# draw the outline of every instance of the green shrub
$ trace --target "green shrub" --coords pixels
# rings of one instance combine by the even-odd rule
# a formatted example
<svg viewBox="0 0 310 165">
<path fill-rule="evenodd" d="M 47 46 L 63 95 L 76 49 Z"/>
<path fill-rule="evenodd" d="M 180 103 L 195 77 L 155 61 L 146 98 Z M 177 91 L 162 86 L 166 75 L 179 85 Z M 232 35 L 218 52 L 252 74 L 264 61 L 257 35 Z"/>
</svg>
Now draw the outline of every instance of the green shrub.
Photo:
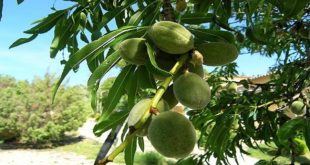
<svg viewBox="0 0 310 165">
<path fill-rule="evenodd" d="M 17 81 L 7 76 L 0 76 L 0 140 L 8 141 L 13 139 L 23 143 L 29 143 L 33 144 L 42 143 L 48 143 L 55 140 L 61 140 L 64 136 L 66 131 L 73 131 L 80 127 L 85 121 L 91 110 L 89 105 L 89 101 L 85 87 L 81 86 L 75 86 L 71 87 L 61 86 L 57 93 L 54 103 L 52 105 L 52 92 L 54 83 L 57 79 L 53 76 L 47 73 L 44 78 L 35 78 L 32 83 L 25 81 Z"/>
</svg>

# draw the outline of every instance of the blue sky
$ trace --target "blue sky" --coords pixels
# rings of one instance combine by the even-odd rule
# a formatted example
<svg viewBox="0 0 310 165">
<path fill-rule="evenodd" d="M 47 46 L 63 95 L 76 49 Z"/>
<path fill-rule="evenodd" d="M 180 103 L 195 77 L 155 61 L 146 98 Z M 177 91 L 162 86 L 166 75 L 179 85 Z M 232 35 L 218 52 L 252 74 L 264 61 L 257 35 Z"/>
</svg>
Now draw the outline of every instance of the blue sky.
<svg viewBox="0 0 310 165">
<path fill-rule="evenodd" d="M 15 0 L 4 0 L 3 16 L 0 25 L 0 75 L 9 75 L 14 77 L 19 80 L 27 80 L 31 81 L 36 75 L 41 77 L 47 72 L 55 74 L 58 76 L 61 74 L 63 66 L 60 65 L 61 55 L 54 59 L 49 58 L 49 49 L 53 36 L 53 32 L 41 35 L 31 42 L 15 48 L 9 49 L 8 48 L 16 39 L 29 36 L 23 33 L 23 32 L 31 27 L 32 22 L 41 18 L 52 12 L 51 8 L 55 1 L 55 9 L 61 9 L 71 4 L 68 2 L 62 2 L 62 0 L 25 0 L 21 5 L 17 5 Z M 244 54 L 239 56 L 236 61 L 239 66 L 238 70 L 240 74 L 250 75 L 248 76 L 265 74 L 270 66 L 271 66 L 276 62 L 272 59 L 256 55 Z M 85 63 L 82 63 L 78 72 L 76 73 L 71 72 L 66 80 L 70 85 L 81 84 L 85 85 L 90 74 Z M 117 73 L 114 71 L 109 74 L 105 77 L 113 76 Z"/>
</svg>

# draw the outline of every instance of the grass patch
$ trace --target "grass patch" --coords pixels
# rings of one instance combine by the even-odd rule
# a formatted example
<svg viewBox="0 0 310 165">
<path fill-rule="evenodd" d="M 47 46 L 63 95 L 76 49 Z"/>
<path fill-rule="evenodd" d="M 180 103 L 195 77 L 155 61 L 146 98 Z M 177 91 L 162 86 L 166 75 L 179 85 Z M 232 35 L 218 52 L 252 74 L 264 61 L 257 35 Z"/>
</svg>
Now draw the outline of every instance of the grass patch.
<svg viewBox="0 0 310 165">
<path fill-rule="evenodd" d="M 159 154 L 155 152 L 147 152 L 143 153 L 139 152 L 135 154 L 135 156 L 134 165 L 174 165 L 175 163 L 175 161 L 173 160 L 169 160 Z M 125 165 L 124 154 L 122 151 L 116 158 L 115 158 L 113 162 L 119 165 Z"/>
<path fill-rule="evenodd" d="M 270 160 L 275 157 L 276 153 L 276 147 L 273 143 L 269 146 L 265 145 L 266 144 L 261 144 L 260 147 L 260 149 L 256 149 L 250 148 L 246 151 L 249 152 L 251 156 L 258 159 L 269 160 Z M 299 164 L 303 163 L 308 164 L 310 164 L 310 152 L 309 152 L 304 155 L 297 156 L 295 162 Z M 282 155 L 278 157 L 274 160 L 279 164 L 290 164 L 291 162 L 290 157 L 287 155 Z"/>
<path fill-rule="evenodd" d="M 80 155 L 86 156 L 87 159 L 95 160 L 98 153 L 102 144 L 96 141 L 87 139 L 84 139 L 84 140 L 74 143 L 57 147 L 53 148 L 57 151 L 66 152 L 72 152 L 77 154 Z M 145 153 L 137 152 L 135 156 L 134 164 L 137 165 L 167 165 L 176 164 L 172 161 L 169 161 L 159 154 L 155 152 L 147 152 Z M 124 155 L 123 151 L 115 158 L 113 162 L 119 165 L 125 165 Z"/>
<path fill-rule="evenodd" d="M 73 152 L 77 154 L 86 156 L 87 159 L 92 159 L 93 161 L 96 157 L 98 152 L 99 152 L 101 145 L 99 142 L 92 140 L 86 139 L 79 142 L 71 144 L 58 147 L 54 148 L 59 151 L 69 152 Z"/>
</svg>

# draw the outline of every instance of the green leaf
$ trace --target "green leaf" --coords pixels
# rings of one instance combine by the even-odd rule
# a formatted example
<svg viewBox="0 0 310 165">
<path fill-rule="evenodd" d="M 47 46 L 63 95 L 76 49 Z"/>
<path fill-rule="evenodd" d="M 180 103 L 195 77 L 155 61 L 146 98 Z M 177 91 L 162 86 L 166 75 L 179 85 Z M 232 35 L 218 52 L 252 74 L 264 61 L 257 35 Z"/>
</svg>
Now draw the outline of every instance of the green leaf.
<svg viewBox="0 0 310 165">
<path fill-rule="evenodd" d="M 112 20 L 120 14 L 127 8 L 132 5 L 135 1 L 136 0 L 130 0 L 126 1 L 127 3 L 123 6 L 121 6 L 105 13 L 102 17 L 100 24 L 98 25 L 99 29 L 100 29 L 105 26 Z"/>
<path fill-rule="evenodd" d="M 222 10 L 221 10 L 223 13 L 221 17 L 225 17 L 225 20 L 226 18 L 228 23 L 228 20 L 232 13 L 232 5 L 231 7 L 232 3 L 231 1 L 224 0 L 226 1 L 222 1 L 221 6 L 222 6 Z"/>
<path fill-rule="evenodd" d="M 87 15 L 83 12 L 80 12 L 79 17 L 79 21 L 80 19 L 79 24 L 79 28 L 82 32 L 84 28 L 85 28 L 88 21 Z"/>
<path fill-rule="evenodd" d="M 118 75 L 109 91 L 107 98 L 106 98 L 102 114 L 104 116 L 109 116 L 110 114 L 114 109 L 118 103 L 121 97 L 125 92 L 126 83 L 127 85 L 130 77 L 133 76 L 134 70 L 136 66 L 134 65 L 129 65 L 125 67 L 124 67 L 119 75 Z"/>
<path fill-rule="evenodd" d="M 167 77 L 172 75 L 168 72 L 164 70 L 159 67 L 158 66 L 155 59 L 155 54 L 152 47 L 147 43 L 146 44 L 147 48 L 147 52 L 150 60 L 146 63 L 146 67 L 152 72 L 155 73 L 160 76 Z"/>
<path fill-rule="evenodd" d="M 149 27 L 138 27 L 130 26 L 134 29 L 128 29 L 128 31 L 126 30 L 122 33 L 114 38 L 109 45 L 109 47 L 115 49 L 113 50 L 117 50 L 118 48 L 118 44 L 122 41 L 128 38 L 136 37 L 140 37 L 143 36 L 148 28 Z M 97 53 L 96 52 L 95 56 L 90 57 L 90 61 L 94 60 L 97 56 L 101 54 L 101 52 Z"/>
<path fill-rule="evenodd" d="M 143 137 L 138 137 L 138 142 L 139 148 L 140 148 L 142 152 L 144 152 L 145 146 L 144 145 L 144 141 Z"/>
<path fill-rule="evenodd" d="M 133 107 L 135 103 L 135 99 L 137 91 L 138 84 L 137 73 L 138 72 L 135 72 L 132 77 L 131 76 L 127 85 L 126 84 L 126 88 L 128 99 L 128 109 L 132 109 L 132 107 Z"/>
<path fill-rule="evenodd" d="M 202 163 L 197 160 L 199 159 L 196 159 L 192 156 L 184 158 L 178 160 L 175 165 L 202 165 Z"/>
<path fill-rule="evenodd" d="M 3 4 L 3 0 L 0 0 L 0 22 L 2 18 Z"/>
<path fill-rule="evenodd" d="M 129 113 L 129 111 L 125 111 L 124 110 L 120 111 L 114 111 L 111 115 L 107 116 L 102 115 L 97 122 L 93 129 L 93 131 L 96 136 L 100 136 L 103 133 L 115 127 L 119 124 L 123 122 L 127 117 Z"/>
<path fill-rule="evenodd" d="M 89 41 L 87 37 L 84 32 L 81 32 L 80 35 L 80 39 L 86 43 L 89 43 Z"/>
<path fill-rule="evenodd" d="M 257 165 L 277 165 L 279 164 L 275 161 L 271 160 L 259 160 L 259 161 L 254 164 Z"/>
<path fill-rule="evenodd" d="M 124 10 L 123 10 L 118 14 L 114 17 L 115 22 L 117 27 L 121 27 L 125 25 L 125 21 L 126 21 L 128 16 L 124 14 L 126 13 L 124 12 L 129 13 L 127 9 L 126 9 Z"/>
<path fill-rule="evenodd" d="M 141 20 L 143 17 L 143 11 L 138 11 L 133 15 L 132 15 L 128 23 L 128 25 L 138 25 Z"/>
<path fill-rule="evenodd" d="M 149 5 L 144 8 L 143 9 L 142 11 L 138 11 L 133 15 L 131 17 L 128 23 L 128 25 L 138 25 L 146 14 L 149 13 L 150 10 L 155 10 L 152 7 L 158 3 L 158 1 L 153 1 L 153 2 L 149 4 Z"/>
<path fill-rule="evenodd" d="M 132 32 L 126 33 L 123 34 L 114 39 L 111 43 L 107 55 L 109 55 L 115 51 L 116 50 L 118 50 L 118 44 L 122 41 L 128 38 L 133 37 L 140 37 L 145 34 L 146 29 L 144 28 L 137 30 Z M 91 72 L 95 72 L 94 71 L 104 59 L 104 55 L 103 57 L 104 52 L 99 51 L 93 55 L 85 60 L 87 60 L 88 69 L 89 68 Z"/>
<path fill-rule="evenodd" d="M 236 30 L 231 28 L 228 23 L 228 21 L 229 17 L 225 17 L 224 13 L 222 17 L 216 17 L 214 18 L 214 22 L 220 27 L 226 30 L 231 31 L 236 31 Z"/>
<path fill-rule="evenodd" d="M 134 161 L 134 159 L 136 151 L 137 141 L 137 137 L 134 137 L 131 142 L 128 142 L 130 143 L 126 146 L 125 150 L 124 154 L 125 152 L 124 158 L 125 156 L 125 161 L 126 165 L 133 165 Z"/>
<path fill-rule="evenodd" d="M 204 13 L 208 12 L 210 6 L 213 2 L 215 0 L 197 0 L 199 1 L 195 1 L 199 3 L 195 4 L 194 9 L 195 7 L 195 11 L 196 11 Z"/>
<path fill-rule="evenodd" d="M 309 117 L 306 121 L 305 125 L 304 126 L 304 135 L 305 141 L 309 150 L 310 150 L 310 120 Z"/>
<path fill-rule="evenodd" d="M 215 42 L 220 42 L 235 43 L 235 39 L 234 35 L 230 32 L 226 31 L 215 30 L 203 29 L 199 29 L 191 28 L 189 29 L 195 36 L 196 41 L 197 39 L 197 43 L 202 43 L 206 41 Z"/>
<path fill-rule="evenodd" d="M 247 3 L 250 16 L 251 15 L 257 10 L 262 0 L 247 0 Z"/>
<path fill-rule="evenodd" d="M 220 159 L 225 159 L 225 155 L 224 157 L 225 152 L 228 148 L 227 147 L 229 142 L 230 136 L 230 129 L 231 129 L 234 117 L 230 114 L 226 113 L 228 114 L 223 114 L 216 119 L 215 124 L 207 138 L 206 147 L 216 155 Z"/>
<path fill-rule="evenodd" d="M 72 29 L 74 25 L 72 19 L 67 19 L 63 18 L 63 20 L 59 21 L 58 22 L 56 25 L 54 35 L 54 37 L 51 44 L 50 49 L 50 57 L 54 59 L 58 51 L 64 48 L 69 39 L 71 34 L 74 33 L 74 29 Z"/>
<path fill-rule="evenodd" d="M 54 88 L 53 93 L 53 101 L 54 99 L 57 91 L 60 85 L 66 76 L 71 70 L 77 66 L 87 58 L 96 57 L 95 55 L 97 55 L 101 53 L 106 49 L 113 45 L 114 44 L 116 44 L 117 38 L 120 37 L 125 34 L 130 33 L 134 33 L 140 29 L 135 27 L 129 26 L 125 26 L 127 27 L 124 27 L 109 33 L 103 36 L 97 40 L 90 43 L 85 46 L 74 54 L 71 54 L 69 59 L 64 68 L 61 76 Z M 140 30 L 141 32 L 141 28 L 143 30 L 147 29 L 145 27 L 141 27 Z"/>
<path fill-rule="evenodd" d="M 296 131 L 297 131 L 304 128 L 305 124 L 305 119 L 303 118 L 297 118 L 290 120 L 285 123 L 281 126 L 277 132 L 277 136 L 279 140 L 279 142 L 283 145 L 288 145 L 288 140 L 296 135 Z"/>
<path fill-rule="evenodd" d="M 93 55 L 96 57 L 92 59 L 88 58 L 86 60 L 88 68 L 91 73 L 93 73 L 95 69 L 99 66 L 100 62 L 99 64 L 99 57 L 98 59 L 97 55 Z M 104 53 L 105 52 L 101 53 L 100 52 L 101 56 L 105 56 L 103 55 Z"/>
<path fill-rule="evenodd" d="M 156 7 L 152 8 L 154 10 L 148 10 L 148 11 L 142 21 L 142 25 L 144 26 L 148 26 L 155 23 L 155 21 L 159 19 L 160 10 L 162 6 L 163 1 L 156 1 L 158 2 Z"/>
<path fill-rule="evenodd" d="M 297 15 L 298 14 L 303 11 L 303 10 L 309 2 L 309 0 L 287 0 L 285 1 L 280 1 L 281 4 L 282 2 L 283 11 L 286 17 L 292 17 Z"/>
<path fill-rule="evenodd" d="M 190 24 L 200 24 L 205 23 L 212 22 L 214 15 L 210 13 L 188 13 L 184 14 L 181 18 L 181 22 L 183 23 Z"/>
<path fill-rule="evenodd" d="M 21 4 L 24 0 L 17 0 L 17 4 Z"/>
<path fill-rule="evenodd" d="M 13 48 L 20 45 L 24 44 L 31 41 L 37 37 L 37 34 L 34 34 L 29 37 L 27 38 L 21 38 L 17 40 L 12 44 L 11 44 L 9 48 Z"/>
<path fill-rule="evenodd" d="M 116 51 L 109 56 L 101 63 L 99 67 L 96 68 L 89 78 L 88 81 L 87 85 L 93 99 L 92 98 L 91 104 L 93 109 L 97 108 L 96 107 L 96 101 L 98 101 L 94 98 L 96 98 L 97 85 L 105 74 L 119 61 L 120 57 L 119 51 Z"/>
<path fill-rule="evenodd" d="M 125 123 L 124 124 L 124 128 L 123 128 L 120 138 L 121 136 L 120 140 L 121 138 L 121 141 L 125 141 L 124 140 L 129 129 L 128 126 L 127 122 Z"/>
<path fill-rule="evenodd" d="M 152 74 L 150 73 L 144 65 L 140 65 L 142 66 L 139 66 L 136 72 L 138 81 L 138 84 L 139 88 L 143 89 L 152 88 L 156 89 L 156 83 L 154 79 Z"/>
<path fill-rule="evenodd" d="M 53 27 L 55 26 L 58 20 L 62 18 L 62 17 L 67 15 L 68 11 L 68 9 L 63 9 L 65 10 L 59 10 L 51 14 L 50 14 L 46 17 L 42 19 L 35 22 L 35 23 L 39 23 L 38 24 L 30 29 L 25 31 L 24 33 L 31 34 L 37 34 L 44 33 L 48 31 Z"/>
</svg>

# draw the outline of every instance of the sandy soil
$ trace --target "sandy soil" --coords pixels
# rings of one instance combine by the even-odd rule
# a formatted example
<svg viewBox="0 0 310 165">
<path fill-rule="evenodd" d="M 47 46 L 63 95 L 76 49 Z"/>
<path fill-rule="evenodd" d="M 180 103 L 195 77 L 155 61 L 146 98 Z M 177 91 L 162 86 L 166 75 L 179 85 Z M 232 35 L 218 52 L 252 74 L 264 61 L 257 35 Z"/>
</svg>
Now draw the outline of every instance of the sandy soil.
<svg viewBox="0 0 310 165">
<path fill-rule="evenodd" d="M 13 150 L 0 150 L 0 165 L 91 165 L 93 164 L 93 160 L 87 160 L 84 156 L 78 155 L 74 153 L 64 152 L 58 152 L 50 150 L 35 150 L 31 149 L 27 150 L 23 149 L 15 149 Z"/>
</svg>

